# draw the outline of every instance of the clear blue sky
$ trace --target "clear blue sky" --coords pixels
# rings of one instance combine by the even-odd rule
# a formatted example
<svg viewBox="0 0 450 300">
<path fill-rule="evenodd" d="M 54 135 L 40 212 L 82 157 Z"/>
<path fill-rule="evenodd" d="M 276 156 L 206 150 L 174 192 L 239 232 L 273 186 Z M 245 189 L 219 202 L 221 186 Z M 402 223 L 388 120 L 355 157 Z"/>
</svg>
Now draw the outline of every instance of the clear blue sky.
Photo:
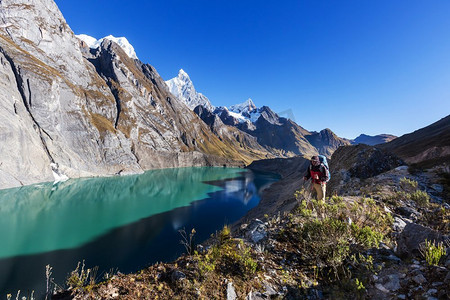
<svg viewBox="0 0 450 300">
<path fill-rule="evenodd" d="M 165 80 L 175 77 L 181 67 L 190 75 L 197 90 L 207 96 L 214 105 L 231 105 L 252 98 L 257 106 L 269 105 L 275 112 L 291 110 L 297 123 L 309 130 L 320 130 L 328 127 L 341 137 L 354 138 L 361 133 L 373 135 L 383 133 L 402 135 L 431 124 L 450 113 L 450 0 L 421 1 L 363 0 L 346 1 L 298 0 L 271 1 L 251 0 L 164 0 L 118 1 L 56 0 L 69 25 L 76 34 L 88 34 L 98 39 L 111 34 L 117 37 L 125 36 L 134 47 L 139 58 L 144 62 L 153 65 Z"/>
</svg>

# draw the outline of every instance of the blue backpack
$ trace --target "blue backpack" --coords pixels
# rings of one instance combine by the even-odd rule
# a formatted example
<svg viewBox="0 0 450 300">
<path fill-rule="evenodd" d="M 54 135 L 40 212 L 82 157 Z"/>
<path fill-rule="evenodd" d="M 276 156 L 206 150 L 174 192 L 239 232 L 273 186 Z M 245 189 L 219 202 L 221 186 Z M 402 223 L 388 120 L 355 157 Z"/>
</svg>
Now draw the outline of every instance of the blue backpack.
<svg viewBox="0 0 450 300">
<path fill-rule="evenodd" d="M 331 173 L 329 172 L 329 168 L 328 164 L 327 159 L 324 155 L 318 155 L 319 160 L 326 168 L 328 172 L 328 178 L 327 183 L 331 178 Z"/>
</svg>

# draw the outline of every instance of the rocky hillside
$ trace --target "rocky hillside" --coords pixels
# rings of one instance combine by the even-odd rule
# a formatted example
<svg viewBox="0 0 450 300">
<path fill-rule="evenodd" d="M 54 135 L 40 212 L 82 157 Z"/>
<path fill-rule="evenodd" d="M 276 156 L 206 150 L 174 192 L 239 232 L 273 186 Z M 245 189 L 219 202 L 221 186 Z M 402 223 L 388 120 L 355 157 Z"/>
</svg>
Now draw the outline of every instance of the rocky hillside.
<svg viewBox="0 0 450 300">
<path fill-rule="evenodd" d="M 390 151 L 396 154 L 407 162 L 416 164 L 420 163 L 422 166 L 429 167 L 436 165 L 450 164 L 450 115 L 428 126 L 408 134 L 402 136 L 386 144 L 379 145 L 380 148 Z"/>
<path fill-rule="evenodd" d="M 402 160 L 393 154 L 365 144 L 360 144 L 358 145 L 346 146 L 338 149 L 331 158 L 329 166 L 330 166 L 331 178 L 328 184 L 327 193 L 331 194 L 336 193 L 341 194 L 348 190 L 352 190 L 352 187 L 346 186 L 349 184 L 370 178 L 405 164 Z"/>
</svg>

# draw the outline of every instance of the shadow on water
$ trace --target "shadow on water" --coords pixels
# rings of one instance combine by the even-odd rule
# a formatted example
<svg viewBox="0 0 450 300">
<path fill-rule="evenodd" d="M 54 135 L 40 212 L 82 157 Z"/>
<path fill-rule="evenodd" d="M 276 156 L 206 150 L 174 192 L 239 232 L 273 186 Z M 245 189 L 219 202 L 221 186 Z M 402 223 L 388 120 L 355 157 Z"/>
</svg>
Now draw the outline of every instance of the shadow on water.
<svg viewBox="0 0 450 300">
<path fill-rule="evenodd" d="M 56 283 L 63 285 L 68 273 L 76 268 L 78 262 L 85 260 L 88 268 L 99 266 L 98 277 L 114 268 L 124 273 L 134 272 L 158 261 L 172 261 L 185 251 L 180 242 L 179 228 L 196 229 L 196 242 L 202 242 L 225 224 L 235 222 L 258 203 L 262 189 L 278 180 L 278 176 L 231 168 L 182 168 L 177 169 L 154 170 L 141 175 L 106 178 L 82 179 L 67 182 L 56 188 L 50 184 L 0 191 L 0 292 L 0 298 L 21 289 L 22 294 L 32 290 L 42 296 L 45 291 L 45 265 L 50 264 L 53 268 L 53 277 Z"/>
</svg>

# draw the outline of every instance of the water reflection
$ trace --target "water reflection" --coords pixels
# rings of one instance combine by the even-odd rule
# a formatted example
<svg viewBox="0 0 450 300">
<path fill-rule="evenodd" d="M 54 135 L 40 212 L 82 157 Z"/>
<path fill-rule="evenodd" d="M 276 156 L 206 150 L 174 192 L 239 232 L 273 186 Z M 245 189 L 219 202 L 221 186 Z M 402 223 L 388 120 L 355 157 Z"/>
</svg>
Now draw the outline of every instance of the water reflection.
<svg viewBox="0 0 450 300">
<path fill-rule="evenodd" d="M 179 207 L 188 205 L 192 202 L 207 197 L 207 193 L 217 191 L 217 187 L 203 183 L 206 180 L 213 180 L 238 176 L 239 169 L 209 168 L 179 168 L 177 169 L 153 170 L 140 175 L 117 177 L 72 180 L 59 184 L 56 188 L 49 183 L 0 191 L 0 240 L 4 246 L 0 248 L 0 258 L 17 255 L 30 254 L 77 247 L 114 228 L 125 225 L 143 218 Z"/>
<path fill-rule="evenodd" d="M 115 267 L 125 273 L 139 270 L 149 263 L 172 260 L 182 253 L 178 228 L 197 229 L 196 241 L 202 241 L 225 224 L 234 222 L 258 203 L 260 190 L 278 179 L 272 175 L 244 172 L 240 169 L 208 168 L 184 168 L 152 171 L 143 175 L 111 178 L 84 179 L 65 182 L 52 191 L 51 183 L 33 187 L 2 191 L 0 195 L 0 239 L 3 256 L 10 256 L 0 259 L 0 298 L 4 297 L 3 293 L 31 289 L 42 292 L 45 287 L 45 264 L 53 265 L 55 282 L 63 283 L 69 271 L 75 269 L 78 261 L 86 260 L 88 267 L 99 266 L 101 273 Z M 30 256 L 20 254 L 36 253 Z"/>
</svg>

